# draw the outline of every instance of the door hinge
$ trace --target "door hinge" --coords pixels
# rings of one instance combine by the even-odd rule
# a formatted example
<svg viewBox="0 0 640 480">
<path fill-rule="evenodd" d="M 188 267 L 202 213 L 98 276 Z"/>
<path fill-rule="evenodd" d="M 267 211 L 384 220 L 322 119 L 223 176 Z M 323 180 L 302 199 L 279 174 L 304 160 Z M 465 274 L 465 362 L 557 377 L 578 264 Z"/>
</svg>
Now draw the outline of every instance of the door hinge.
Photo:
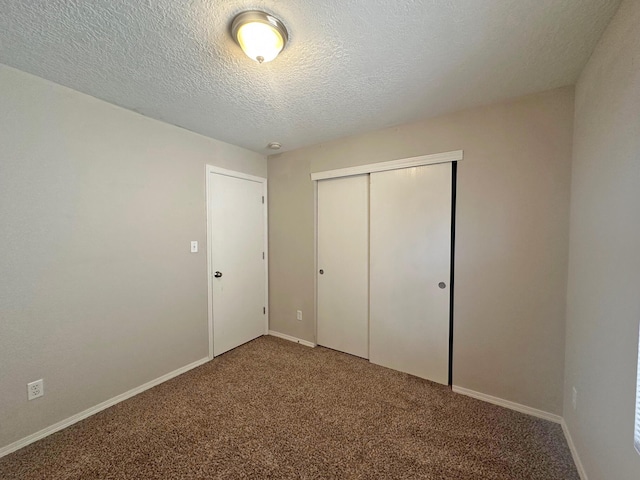
<svg viewBox="0 0 640 480">
<path fill-rule="evenodd" d="M 265 258 L 265 254 L 266 253 L 262 252 L 262 257 L 264 261 Z"/>
<path fill-rule="evenodd" d="M 262 196 L 262 204 L 264 204 L 264 196 Z"/>
<path fill-rule="evenodd" d="M 263 314 L 266 314 L 266 307 L 263 307 Z"/>
</svg>

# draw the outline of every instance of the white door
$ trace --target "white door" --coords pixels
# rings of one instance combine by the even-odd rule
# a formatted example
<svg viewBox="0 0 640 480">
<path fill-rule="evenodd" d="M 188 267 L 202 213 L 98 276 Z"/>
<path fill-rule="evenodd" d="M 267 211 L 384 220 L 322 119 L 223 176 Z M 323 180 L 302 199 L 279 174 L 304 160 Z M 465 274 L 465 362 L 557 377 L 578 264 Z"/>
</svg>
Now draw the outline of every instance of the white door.
<svg viewBox="0 0 640 480">
<path fill-rule="evenodd" d="M 210 256 L 212 277 L 213 355 L 217 356 L 240 345 L 267 333 L 266 324 L 266 264 L 263 255 L 265 248 L 265 207 L 263 203 L 264 183 L 256 181 L 210 172 L 209 185 L 210 237 L 211 243 Z"/>
<path fill-rule="evenodd" d="M 448 384 L 449 352 L 450 251 L 451 243 L 451 202 L 452 166 L 448 163 L 395 170 L 371 174 L 370 191 L 371 226 L 370 243 L 371 254 L 370 297 L 370 358 L 371 362 L 421 377 L 442 384 Z"/>
<path fill-rule="evenodd" d="M 368 245 L 369 227 L 368 223 L 369 194 L 368 190 L 369 178 L 368 174 L 327 180 L 318 182 L 318 264 L 317 281 L 318 295 L 317 318 L 317 341 L 320 345 L 362 357 L 368 358 L 368 310 L 369 254 Z"/>
</svg>

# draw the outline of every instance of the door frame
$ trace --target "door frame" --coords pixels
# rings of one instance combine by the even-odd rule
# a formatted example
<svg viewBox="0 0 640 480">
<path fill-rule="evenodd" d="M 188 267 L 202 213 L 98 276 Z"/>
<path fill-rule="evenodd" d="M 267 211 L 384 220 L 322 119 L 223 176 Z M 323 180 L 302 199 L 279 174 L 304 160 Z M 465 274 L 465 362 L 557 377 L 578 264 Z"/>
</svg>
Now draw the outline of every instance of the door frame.
<svg viewBox="0 0 640 480">
<path fill-rule="evenodd" d="M 314 343 L 317 343 L 318 313 L 318 284 L 317 280 L 318 264 L 318 181 L 327 179 L 366 174 L 391 170 L 444 163 L 452 163 L 452 221 L 451 254 L 450 289 L 449 330 L 449 386 L 453 386 L 453 323 L 455 248 L 455 234 L 457 179 L 457 162 L 464 160 L 464 150 L 452 151 L 405 158 L 331 170 L 315 172 L 310 174 L 313 184 L 314 206 L 314 331 Z"/>
<path fill-rule="evenodd" d="M 268 334 L 269 316 L 269 309 L 268 298 L 269 294 L 268 245 L 268 215 L 267 178 L 252 175 L 240 172 L 222 168 L 207 164 L 205 167 L 205 182 L 206 186 L 205 191 L 207 238 L 207 255 L 208 319 L 208 338 L 209 360 L 214 359 L 213 344 L 213 298 L 212 283 L 213 269 L 211 263 L 213 256 L 212 247 L 212 225 L 211 210 L 210 206 L 211 202 L 212 188 L 210 184 L 210 174 L 217 174 L 255 182 L 262 184 L 263 190 L 264 234 L 265 293 L 265 297 L 264 301 L 265 309 L 265 318 L 264 333 Z"/>
</svg>

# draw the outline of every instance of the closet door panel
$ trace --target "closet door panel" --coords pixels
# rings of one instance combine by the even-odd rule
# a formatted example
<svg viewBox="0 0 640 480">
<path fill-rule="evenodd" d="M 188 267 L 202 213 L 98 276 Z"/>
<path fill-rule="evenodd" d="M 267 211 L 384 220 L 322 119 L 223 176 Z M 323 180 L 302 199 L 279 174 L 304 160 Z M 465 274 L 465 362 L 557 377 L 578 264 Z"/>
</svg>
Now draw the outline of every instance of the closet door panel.
<svg viewBox="0 0 640 480">
<path fill-rule="evenodd" d="M 371 362 L 421 377 L 442 384 L 448 384 L 449 354 L 449 324 L 451 232 L 451 200 L 452 166 L 448 163 L 372 173 L 370 179 L 370 356 Z"/>
<path fill-rule="evenodd" d="M 317 344 L 368 359 L 369 258 L 369 175 L 354 176 L 318 181 L 318 262 L 317 283 L 318 293 Z"/>
</svg>

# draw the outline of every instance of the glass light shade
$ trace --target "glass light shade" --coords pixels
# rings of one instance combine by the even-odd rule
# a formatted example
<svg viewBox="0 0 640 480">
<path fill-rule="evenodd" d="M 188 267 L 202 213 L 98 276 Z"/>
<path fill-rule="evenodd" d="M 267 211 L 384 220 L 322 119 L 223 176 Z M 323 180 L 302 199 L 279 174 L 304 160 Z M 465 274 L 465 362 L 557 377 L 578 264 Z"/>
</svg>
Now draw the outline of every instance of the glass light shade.
<svg viewBox="0 0 640 480">
<path fill-rule="evenodd" d="M 288 37 L 288 33 L 282 22 L 278 19 L 266 13 L 259 11 L 247 11 L 238 15 L 234 20 L 231 27 L 231 32 L 233 37 L 248 57 L 260 63 L 272 61 L 280 53 L 287 43 Z"/>
<path fill-rule="evenodd" d="M 238 42 L 245 53 L 250 58 L 261 63 L 271 61 L 277 57 L 284 45 L 284 40 L 278 31 L 270 25 L 258 22 L 252 22 L 241 26 L 237 32 Z"/>
</svg>

